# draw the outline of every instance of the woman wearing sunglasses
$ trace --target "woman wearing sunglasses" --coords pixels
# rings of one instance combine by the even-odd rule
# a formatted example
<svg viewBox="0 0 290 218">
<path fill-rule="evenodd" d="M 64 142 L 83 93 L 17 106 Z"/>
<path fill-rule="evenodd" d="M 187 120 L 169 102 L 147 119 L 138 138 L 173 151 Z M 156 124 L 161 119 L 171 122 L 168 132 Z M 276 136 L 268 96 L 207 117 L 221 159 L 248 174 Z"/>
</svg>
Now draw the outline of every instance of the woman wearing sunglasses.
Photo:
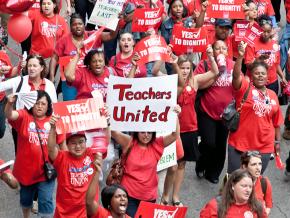
<svg viewBox="0 0 290 218">
<path fill-rule="evenodd" d="M 271 153 L 275 152 L 280 153 L 280 141 L 281 137 L 280 130 L 280 125 L 283 124 L 283 118 L 282 113 L 277 96 L 274 92 L 266 87 L 268 79 L 268 65 L 264 62 L 255 62 L 251 64 L 250 71 L 252 79 L 252 82 L 248 82 L 241 73 L 241 66 L 245 52 L 246 44 L 241 42 L 238 47 L 239 55 L 234 66 L 232 84 L 235 91 L 234 96 L 236 102 L 236 106 L 238 109 L 242 105 L 240 113 L 240 119 L 239 126 L 236 132 L 231 132 L 228 141 L 228 173 L 232 173 L 236 169 L 240 168 L 240 159 L 241 153 L 250 150 L 256 150 L 260 152 L 262 159 L 262 173 L 264 172 L 270 159 Z"/>
<path fill-rule="evenodd" d="M 261 175 L 262 163 L 262 156 L 261 156 L 259 151 L 258 151 L 252 150 L 254 151 L 249 151 L 242 153 L 241 158 L 241 165 L 242 169 L 246 169 L 252 176 L 254 181 L 254 186 L 256 198 L 264 205 L 266 213 L 267 213 L 268 217 L 273 206 L 272 199 L 272 187 L 270 182 L 268 178 Z"/>
</svg>

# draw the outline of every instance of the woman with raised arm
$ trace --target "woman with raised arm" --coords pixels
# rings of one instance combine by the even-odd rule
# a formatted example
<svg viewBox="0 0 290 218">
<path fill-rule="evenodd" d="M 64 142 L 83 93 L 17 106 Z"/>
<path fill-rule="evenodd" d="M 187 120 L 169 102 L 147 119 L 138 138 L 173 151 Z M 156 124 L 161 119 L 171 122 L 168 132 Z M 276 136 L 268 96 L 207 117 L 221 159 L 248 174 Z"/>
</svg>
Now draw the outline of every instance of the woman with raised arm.
<svg viewBox="0 0 290 218">
<path fill-rule="evenodd" d="M 214 82 L 219 72 L 218 67 L 213 55 L 213 50 L 210 45 L 207 49 L 207 55 L 212 69 L 203 74 L 193 75 L 193 64 L 190 55 L 182 55 L 178 57 L 171 55 L 174 60 L 172 62 L 173 71 L 178 74 L 178 103 L 181 107 L 181 113 L 179 114 L 180 126 L 180 134 L 184 152 L 184 156 L 178 162 L 178 167 L 172 167 L 168 168 L 166 178 L 165 180 L 163 193 L 161 199 L 161 204 L 165 205 L 169 205 L 169 197 L 171 188 L 173 185 L 172 204 L 174 206 L 182 206 L 179 196 L 179 194 L 182 184 L 184 176 L 186 161 L 196 161 L 199 156 L 198 146 L 197 119 L 194 106 L 197 92 L 198 89 L 206 88 Z"/>
<path fill-rule="evenodd" d="M 283 124 L 283 118 L 282 113 L 277 96 L 274 91 L 266 88 L 268 77 L 268 66 L 263 62 L 259 62 L 255 61 L 250 67 L 250 71 L 252 79 L 250 84 L 241 73 L 241 66 L 247 44 L 241 42 L 238 47 L 239 55 L 234 66 L 232 85 L 235 91 L 234 95 L 236 102 L 236 107 L 239 108 L 242 103 L 242 99 L 245 99 L 240 112 L 240 119 L 239 126 L 236 132 L 231 132 L 229 136 L 228 144 L 228 173 L 232 172 L 236 169 L 240 168 L 240 157 L 241 153 L 250 150 L 255 150 L 259 151 L 262 157 L 262 173 L 264 172 L 270 159 L 271 153 L 275 152 L 277 155 L 280 151 L 280 141 L 281 137 L 280 130 L 280 125 Z M 249 94 L 245 95 L 247 91 Z"/>
<path fill-rule="evenodd" d="M 128 192 L 128 203 L 127 214 L 133 218 L 141 201 L 156 202 L 158 195 L 157 197 L 158 178 L 156 169 L 158 162 L 162 155 L 164 147 L 168 146 L 176 140 L 179 135 L 179 123 L 177 119 L 176 131 L 168 135 L 161 137 L 156 137 L 156 132 L 134 132 L 132 136 L 122 133 L 123 132 L 111 131 L 112 137 L 117 143 L 121 145 L 123 154 L 127 154 L 128 156 L 126 160 L 124 168 L 125 168 L 121 183 L 121 185 L 125 187 Z M 174 110 L 178 114 L 180 111 L 180 107 L 176 106 Z"/>
</svg>

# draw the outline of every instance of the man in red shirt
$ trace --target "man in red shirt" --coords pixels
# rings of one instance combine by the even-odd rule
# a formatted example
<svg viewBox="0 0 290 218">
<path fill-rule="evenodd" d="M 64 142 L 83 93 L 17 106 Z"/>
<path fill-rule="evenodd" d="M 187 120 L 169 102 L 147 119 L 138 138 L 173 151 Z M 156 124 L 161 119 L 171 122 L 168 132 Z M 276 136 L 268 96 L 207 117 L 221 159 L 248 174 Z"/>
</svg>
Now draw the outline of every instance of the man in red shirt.
<svg viewBox="0 0 290 218">
<path fill-rule="evenodd" d="M 72 217 L 87 218 L 85 199 L 87 189 L 93 176 L 94 170 L 93 162 L 96 157 L 95 152 L 90 148 L 86 148 L 86 138 L 84 132 L 80 132 L 68 134 L 66 138 L 67 150 L 58 150 L 56 143 L 56 129 L 55 124 L 59 119 L 59 117 L 53 115 L 50 121 L 51 128 L 48 140 L 48 147 L 49 157 L 53 162 L 53 164 L 58 174 L 58 182 L 56 200 L 56 206 L 54 218 L 65 218 Z"/>
</svg>

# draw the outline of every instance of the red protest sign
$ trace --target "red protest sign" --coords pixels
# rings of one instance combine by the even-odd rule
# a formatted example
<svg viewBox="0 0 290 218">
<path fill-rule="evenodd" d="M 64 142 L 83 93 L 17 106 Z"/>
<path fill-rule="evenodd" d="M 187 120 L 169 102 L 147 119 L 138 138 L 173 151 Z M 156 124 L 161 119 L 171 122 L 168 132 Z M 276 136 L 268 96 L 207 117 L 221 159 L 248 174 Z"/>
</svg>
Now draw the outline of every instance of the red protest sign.
<svg viewBox="0 0 290 218">
<path fill-rule="evenodd" d="M 254 25 L 246 30 L 245 37 L 244 35 L 243 41 L 249 43 L 247 44 L 253 47 L 255 44 L 258 39 L 259 41 L 259 38 L 263 31 L 257 23 L 254 23 Z"/>
<path fill-rule="evenodd" d="M 207 8 L 207 16 L 213 18 L 235 19 L 245 19 L 245 14 L 243 10 L 242 6 L 245 2 L 245 0 L 209 0 L 209 5 Z"/>
<path fill-rule="evenodd" d="M 100 113 L 100 109 L 104 107 L 104 103 L 103 103 L 102 99 L 89 98 L 91 99 L 84 99 L 71 101 L 59 102 L 53 104 L 53 110 L 55 114 L 59 115 L 61 119 L 56 123 L 56 130 L 58 134 L 75 132 L 80 131 L 99 128 L 106 128 L 107 124 L 106 117 Z"/>
<path fill-rule="evenodd" d="M 141 202 L 136 213 L 135 217 L 149 218 L 156 217 L 162 217 L 181 218 L 185 218 L 187 210 L 187 207 L 182 207 L 166 206 L 152 203 L 148 202 L 141 201 Z"/>
<path fill-rule="evenodd" d="M 134 12 L 134 14 L 132 22 L 132 32 L 146 32 L 148 29 L 153 28 L 156 30 L 158 29 L 161 24 L 162 20 L 161 18 L 164 11 L 164 7 L 162 7 L 160 8 L 149 9 L 137 8 Z"/>
<path fill-rule="evenodd" d="M 172 33 L 172 38 L 170 43 L 173 45 L 172 51 L 177 55 L 180 55 L 185 53 L 194 52 L 202 52 L 206 51 L 207 43 L 208 45 L 207 34 L 207 30 L 204 28 L 186 28 L 180 25 L 174 25 Z"/>
<path fill-rule="evenodd" d="M 235 38 L 235 41 L 241 41 L 243 40 L 246 33 L 247 28 L 248 30 L 249 25 L 249 21 L 243 20 L 238 20 L 234 25 L 233 30 Z"/>
<path fill-rule="evenodd" d="M 134 49 L 134 51 L 138 53 L 141 59 L 138 62 L 139 65 L 144 64 L 152 61 L 161 60 L 168 62 L 170 61 L 170 57 L 167 50 L 167 45 L 165 40 L 162 36 L 158 35 L 152 35 L 142 39 L 142 40 L 137 43 Z"/>
</svg>

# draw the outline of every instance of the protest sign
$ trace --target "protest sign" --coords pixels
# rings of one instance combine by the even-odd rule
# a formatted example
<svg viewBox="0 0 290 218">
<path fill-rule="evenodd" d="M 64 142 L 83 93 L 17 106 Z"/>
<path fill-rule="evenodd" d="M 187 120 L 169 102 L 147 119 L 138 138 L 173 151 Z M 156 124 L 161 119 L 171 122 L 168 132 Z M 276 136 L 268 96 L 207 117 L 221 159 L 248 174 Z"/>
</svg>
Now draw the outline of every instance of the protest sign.
<svg viewBox="0 0 290 218">
<path fill-rule="evenodd" d="M 99 99 L 91 98 L 89 99 L 85 99 L 70 101 L 59 102 L 53 104 L 53 110 L 55 114 L 59 115 L 61 119 L 56 123 L 56 130 L 58 134 L 75 132 L 98 128 L 106 128 L 107 124 L 106 117 L 100 113 L 101 109 L 104 108 L 104 104 L 102 98 Z"/>
<path fill-rule="evenodd" d="M 243 0 L 209 0 L 209 5 L 207 8 L 207 16 L 213 18 L 236 19 L 245 19 L 245 15 L 242 5 L 246 2 Z"/>
<path fill-rule="evenodd" d="M 176 105 L 177 95 L 177 75 L 173 75 L 164 77 L 134 78 L 125 78 L 113 76 L 111 75 L 109 80 L 108 89 L 107 103 L 111 117 L 110 120 L 112 130 L 125 131 L 148 131 L 153 132 L 158 131 L 161 129 L 171 131 L 175 131 L 176 127 L 176 113 L 171 109 Z"/>
<path fill-rule="evenodd" d="M 133 18 L 132 23 L 132 32 L 145 32 L 149 30 L 151 28 L 155 28 L 153 29 L 157 30 L 161 24 L 162 20 L 162 15 L 164 11 L 164 7 L 159 7 L 161 8 L 152 8 L 154 9 L 146 8 L 139 8 L 135 9 Z"/>
<path fill-rule="evenodd" d="M 170 44 L 174 45 L 173 46 L 172 50 L 176 55 L 180 55 L 185 53 L 196 52 L 205 52 L 208 43 L 207 36 L 207 30 L 204 28 L 186 28 L 180 25 L 174 25 L 172 33 L 172 38 Z"/>
<path fill-rule="evenodd" d="M 170 61 L 170 57 L 168 53 L 167 46 L 167 44 L 165 40 L 162 36 L 158 35 L 153 35 L 144 38 L 137 43 L 133 51 L 138 53 L 141 59 L 138 61 L 138 65 L 141 65 L 152 61 L 161 60 L 168 62 Z"/>
<path fill-rule="evenodd" d="M 180 207 L 168 206 L 157 204 L 153 204 L 155 203 L 141 201 L 137 211 L 135 215 L 135 217 L 150 218 L 165 218 L 163 217 L 170 218 L 184 218 L 186 217 L 187 207 Z"/>
<path fill-rule="evenodd" d="M 243 41 L 249 43 L 247 44 L 251 46 L 254 47 L 257 40 L 259 40 L 259 38 L 263 31 L 257 23 L 254 23 L 254 25 L 246 30 L 245 37 L 244 35 Z"/>
<path fill-rule="evenodd" d="M 97 30 L 87 38 L 83 41 L 83 45 L 85 54 L 86 54 L 92 49 L 93 49 L 94 46 L 98 40 L 100 40 L 102 33 L 105 28 L 103 25 L 101 28 Z"/>
<path fill-rule="evenodd" d="M 169 145 L 170 146 L 165 147 L 162 155 L 158 163 L 157 167 L 157 171 L 162 171 L 160 170 L 166 169 L 177 164 L 176 144 L 176 142 L 173 143 Z"/>
<path fill-rule="evenodd" d="M 97 0 L 95 4 L 94 8 L 88 22 L 95 25 L 104 26 L 109 29 L 115 31 L 119 21 L 118 15 L 119 17 L 119 14 L 122 10 L 124 2 L 124 0 Z"/>
<path fill-rule="evenodd" d="M 249 21 L 243 20 L 237 20 L 235 24 L 234 25 L 233 29 L 235 38 L 235 41 L 239 41 L 238 42 L 243 40 L 245 36 L 246 32 L 247 28 L 248 30 L 249 25 Z"/>
</svg>

